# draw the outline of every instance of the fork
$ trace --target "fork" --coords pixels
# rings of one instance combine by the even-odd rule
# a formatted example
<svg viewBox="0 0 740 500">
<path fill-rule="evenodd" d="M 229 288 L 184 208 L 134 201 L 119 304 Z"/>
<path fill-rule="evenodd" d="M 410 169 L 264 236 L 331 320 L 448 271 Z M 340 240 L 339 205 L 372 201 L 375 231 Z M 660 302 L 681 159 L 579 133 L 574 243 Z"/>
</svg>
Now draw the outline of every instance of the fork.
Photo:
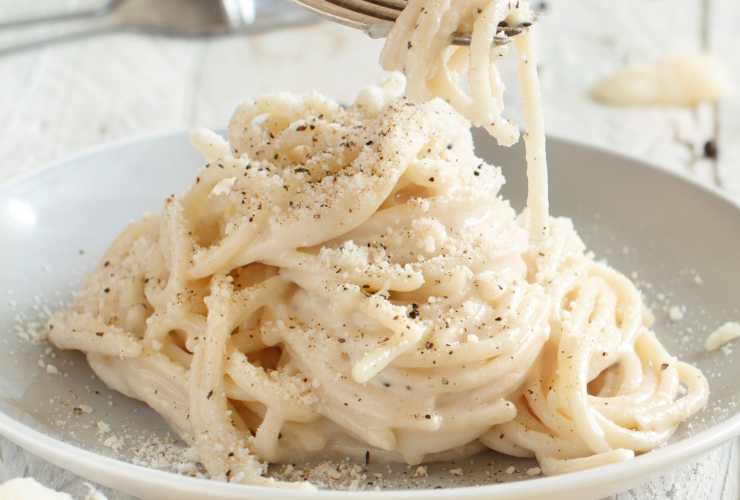
<svg viewBox="0 0 740 500">
<path fill-rule="evenodd" d="M 105 0 L 94 7 L 81 10 L 5 21 L 0 20 L 0 55 L 16 52 L 44 45 L 115 32 L 134 32 L 176 37 L 197 37 L 222 35 L 239 32 L 254 33 L 315 22 L 318 17 L 303 10 L 272 0 Z"/>
<path fill-rule="evenodd" d="M 372 38 L 383 38 L 388 35 L 396 19 L 407 4 L 407 0 L 292 0 L 296 3 L 330 19 L 335 22 L 364 31 Z M 499 24 L 493 43 L 498 46 L 505 45 L 515 36 L 530 28 L 536 20 L 537 15 L 533 20 L 512 26 L 504 22 Z M 459 33 L 454 36 L 451 42 L 454 45 L 469 45 L 471 40 L 469 34 Z"/>
</svg>

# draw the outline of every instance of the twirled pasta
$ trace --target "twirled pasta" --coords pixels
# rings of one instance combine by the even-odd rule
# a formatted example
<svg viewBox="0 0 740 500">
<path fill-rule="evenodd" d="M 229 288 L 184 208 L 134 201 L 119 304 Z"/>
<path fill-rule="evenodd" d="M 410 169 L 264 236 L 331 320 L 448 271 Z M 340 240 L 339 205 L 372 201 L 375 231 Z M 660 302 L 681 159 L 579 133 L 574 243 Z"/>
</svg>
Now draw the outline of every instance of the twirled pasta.
<svg viewBox="0 0 740 500">
<path fill-rule="evenodd" d="M 475 156 L 468 121 L 435 95 L 441 94 L 505 143 L 516 128 L 499 117 L 504 105 L 496 82 L 491 103 L 476 108 L 485 93 L 471 84 L 472 98 L 457 94 L 446 69 L 414 76 L 436 63 L 399 55 L 399 45 L 437 47 L 448 65 L 460 64 L 466 49 L 445 50 L 438 35 L 470 18 L 475 26 L 470 58 L 499 56 L 481 46 L 501 20 L 529 12 L 524 2 L 514 9 L 491 0 L 465 3 L 462 14 L 448 2 L 412 2 L 390 38 L 384 59 L 408 68 L 411 100 L 401 97 L 403 78 L 395 75 L 384 86 L 364 90 L 352 106 L 343 107 L 319 95 L 276 94 L 241 106 L 230 121 L 228 142 L 207 130 L 195 133 L 192 140 L 208 161 L 184 195 L 167 199 L 162 212 L 131 224 L 110 248 L 69 311 L 54 314 L 48 325 L 50 340 L 61 348 L 84 350 L 93 369 L 111 387 L 152 406 L 197 450 L 206 469 L 215 478 L 262 484 L 281 484 L 264 477 L 264 464 L 320 456 L 364 456 L 369 449 L 372 460 L 416 463 L 471 455 L 487 447 L 516 456 L 536 456 L 546 473 L 559 473 L 628 458 L 665 442 L 679 424 L 707 402 L 708 385 L 699 371 L 667 354 L 650 330 L 651 316 L 632 282 L 587 254 L 570 220 L 548 216 L 542 119 L 535 101 L 528 112 L 529 210 L 520 216 L 497 194 L 504 180 L 499 169 Z M 519 40 L 524 89 L 538 90 L 529 39 Z M 435 21 L 413 23 L 425 8 Z M 498 81 L 492 64 L 483 78 Z"/>
</svg>

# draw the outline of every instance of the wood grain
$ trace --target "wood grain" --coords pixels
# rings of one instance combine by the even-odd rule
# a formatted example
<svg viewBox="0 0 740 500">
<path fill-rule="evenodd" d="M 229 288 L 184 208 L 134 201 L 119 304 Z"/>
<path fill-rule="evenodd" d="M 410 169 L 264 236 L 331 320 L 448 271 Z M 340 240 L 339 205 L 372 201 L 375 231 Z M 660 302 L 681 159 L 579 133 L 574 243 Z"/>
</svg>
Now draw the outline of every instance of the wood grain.
<svg viewBox="0 0 740 500">
<path fill-rule="evenodd" d="M 223 127 L 237 103 L 267 92 L 313 89 L 349 101 L 360 87 L 381 77 L 377 61 L 380 43 L 336 25 L 323 25 L 250 37 L 235 37 L 210 40 L 176 40 L 134 35 L 115 35 L 0 57 L 0 182 L 98 144 L 160 131 L 195 126 Z M 587 97 L 590 86 L 625 63 L 654 61 L 666 54 L 712 46 L 740 76 L 740 45 L 737 0 L 653 0 L 640 3 L 639 12 L 633 3 L 610 0 L 549 0 L 539 41 L 542 48 L 541 66 L 548 129 L 552 134 L 598 145 L 657 163 L 669 169 L 691 172 L 702 182 L 712 183 L 712 162 L 700 155 L 706 140 L 717 139 L 721 151 L 717 165 L 728 190 L 740 196 L 740 100 L 729 100 L 717 108 L 677 109 L 672 108 L 612 109 L 595 104 Z M 735 441 L 611 500 L 648 499 L 734 500 L 740 497 L 738 486 L 739 444 Z M 83 498 L 86 491 L 83 481 L 0 439 L 0 481 L 20 475 L 33 475 L 46 484 Z M 104 490 L 111 500 L 123 500 L 131 497 Z"/>
</svg>

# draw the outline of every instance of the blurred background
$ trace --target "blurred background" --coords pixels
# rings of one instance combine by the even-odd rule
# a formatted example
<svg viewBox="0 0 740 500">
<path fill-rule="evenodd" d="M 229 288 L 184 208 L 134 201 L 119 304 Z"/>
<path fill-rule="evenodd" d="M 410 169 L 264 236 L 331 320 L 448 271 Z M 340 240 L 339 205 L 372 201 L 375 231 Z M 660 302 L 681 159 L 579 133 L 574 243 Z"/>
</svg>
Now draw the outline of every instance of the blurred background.
<svg viewBox="0 0 740 500">
<path fill-rule="evenodd" d="M 382 42 L 341 26 L 322 21 L 285 0 L 0 0 L 0 181 L 96 144 L 162 131 L 196 126 L 223 127 L 237 103 L 265 92 L 315 89 L 341 100 L 351 100 L 360 87 L 382 78 L 377 61 Z M 691 173 L 701 179 L 740 194 L 740 146 L 735 139 L 740 128 L 740 102 L 737 98 L 685 108 L 658 107 L 610 108 L 591 101 L 588 91 L 596 82 L 627 64 L 656 62 L 667 55 L 709 50 L 716 53 L 732 74 L 740 74 L 740 8 L 735 0 L 655 0 L 633 1 L 593 0 L 534 0 L 534 5 L 544 12 L 540 29 L 541 64 L 548 133 L 604 146 Z M 29 23 L 40 16 L 48 22 Z M 515 101 L 509 111 L 517 114 Z"/>
<path fill-rule="evenodd" d="M 197 126 L 224 128 L 236 104 L 266 92 L 318 90 L 344 102 L 352 99 L 360 88 L 383 78 L 377 60 L 383 42 L 320 19 L 284 0 L 0 0 L 0 182 L 89 148 L 114 141 Z M 540 19 L 541 70 L 548 133 L 622 152 L 688 175 L 740 198 L 740 96 L 687 107 L 608 107 L 591 100 L 590 91 L 596 83 L 626 65 L 655 62 L 673 54 L 712 51 L 727 68 L 735 88 L 740 69 L 740 5 L 737 0 L 531 0 L 544 14 Z M 737 447 L 726 446 L 703 459 L 671 473 L 625 498 L 728 498 L 727 477 L 737 482 Z M 0 481 L 18 474 L 33 474 L 50 484 L 82 489 L 80 481 L 41 463 L 0 438 Z M 509 113 L 519 120 L 516 91 L 511 92 Z M 511 68 L 507 68 L 507 80 L 514 88 Z"/>
</svg>

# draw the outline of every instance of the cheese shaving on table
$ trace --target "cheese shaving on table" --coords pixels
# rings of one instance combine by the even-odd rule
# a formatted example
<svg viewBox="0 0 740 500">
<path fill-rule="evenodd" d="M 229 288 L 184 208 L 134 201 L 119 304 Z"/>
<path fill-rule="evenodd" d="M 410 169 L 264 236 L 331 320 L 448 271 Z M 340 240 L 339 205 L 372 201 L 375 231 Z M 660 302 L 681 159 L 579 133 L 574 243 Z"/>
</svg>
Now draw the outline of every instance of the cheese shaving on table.
<svg viewBox="0 0 740 500">
<path fill-rule="evenodd" d="M 614 106 L 694 106 L 702 102 L 716 102 L 735 93 L 733 83 L 726 66 L 714 56 L 702 53 L 674 55 L 651 65 L 634 65 L 619 70 L 596 85 L 591 92 L 592 97 L 597 101 Z"/>
</svg>

